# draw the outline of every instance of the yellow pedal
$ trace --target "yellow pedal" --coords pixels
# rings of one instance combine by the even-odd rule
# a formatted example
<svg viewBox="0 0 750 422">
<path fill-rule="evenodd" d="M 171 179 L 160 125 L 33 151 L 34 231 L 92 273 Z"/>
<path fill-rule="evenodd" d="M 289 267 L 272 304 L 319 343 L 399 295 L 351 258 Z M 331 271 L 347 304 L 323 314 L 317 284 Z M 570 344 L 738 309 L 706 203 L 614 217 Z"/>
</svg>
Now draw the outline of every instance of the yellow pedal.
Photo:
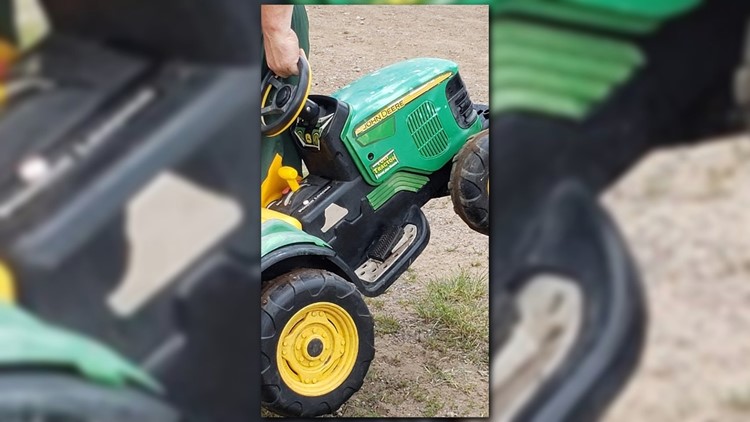
<svg viewBox="0 0 750 422">
<path fill-rule="evenodd" d="M 289 187 L 293 192 L 297 191 L 300 187 L 298 180 L 298 174 L 297 170 L 292 167 L 288 166 L 284 166 L 278 169 L 278 173 L 279 177 L 280 177 L 286 181 Z"/>
</svg>

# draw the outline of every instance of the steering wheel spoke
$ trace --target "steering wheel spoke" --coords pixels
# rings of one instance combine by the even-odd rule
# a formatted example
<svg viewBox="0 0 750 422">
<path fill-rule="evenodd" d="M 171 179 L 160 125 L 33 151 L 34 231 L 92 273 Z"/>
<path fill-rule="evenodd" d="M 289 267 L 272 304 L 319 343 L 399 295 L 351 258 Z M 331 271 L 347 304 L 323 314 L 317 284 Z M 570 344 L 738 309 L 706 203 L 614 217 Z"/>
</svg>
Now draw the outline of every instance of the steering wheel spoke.
<svg viewBox="0 0 750 422">
<path fill-rule="evenodd" d="M 296 120 L 302 110 L 307 99 L 311 76 L 308 62 L 304 56 L 300 56 L 298 64 L 299 76 L 296 83 L 289 83 L 270 72 L 265 77 L 262 83 L 261 90 L 266 97 L 261 105 L 261 131 L 263 136 L 273 137 L 278 135 L 289 128 Z M 277 116 L 271 123 L 265 120 L 271 116 Z M 270 94 L 269 90 L 275 91 Z"/>
<path fill-rule="evenodd" d="M 269 83 L 278 90 L 279 89 L 280 89 L 286 84 L 284 84 L 276 77 L 274 76 L 269 79 Z"/>
<path fill-rule="evenodd" d="M 261 114 L 262 116 L 266 116 L 282 114 L 284 111 L 283 109 L 279 108 L 274 105 L 268 105 L 270 106 L 263 107 L 261 110 Z"/>
</svg>

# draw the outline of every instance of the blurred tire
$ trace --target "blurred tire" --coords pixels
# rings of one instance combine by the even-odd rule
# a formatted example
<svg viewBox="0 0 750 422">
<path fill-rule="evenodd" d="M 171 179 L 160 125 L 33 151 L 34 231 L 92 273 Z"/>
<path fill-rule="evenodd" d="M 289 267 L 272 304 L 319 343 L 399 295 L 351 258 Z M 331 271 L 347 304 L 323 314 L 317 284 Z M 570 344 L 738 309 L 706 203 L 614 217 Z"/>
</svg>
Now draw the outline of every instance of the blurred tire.
<svg viewBox="0 0 750 422">
<path fill-rule="evenodd" d="M 139 390 L 123 387 L 112 387 L 95 384 L 66 374 L 29 373 L 18 371 L 9 371 L 5 373 L 0 372 L 0 421 L 9 422 L 176 422 L 181 420 L 177 412 L 168 405 L 157 398 Z"/>
</svg>

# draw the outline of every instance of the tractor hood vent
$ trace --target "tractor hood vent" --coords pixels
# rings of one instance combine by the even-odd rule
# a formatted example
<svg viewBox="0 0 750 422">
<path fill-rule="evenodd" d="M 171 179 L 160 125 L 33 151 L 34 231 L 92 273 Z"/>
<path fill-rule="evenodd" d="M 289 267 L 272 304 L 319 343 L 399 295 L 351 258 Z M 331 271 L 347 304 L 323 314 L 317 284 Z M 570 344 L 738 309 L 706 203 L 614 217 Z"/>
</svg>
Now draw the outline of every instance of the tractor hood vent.
<svg viewBox="0 0 750 422">
<path fill-rule="evenodd" d="M 466 87 L 458 73 L 446 84 L 446 95 L 452 112 L 459 126 L 464 129 L 470 127 L 476 120 L 478 116 L 474 108 Z"/>
</svg>

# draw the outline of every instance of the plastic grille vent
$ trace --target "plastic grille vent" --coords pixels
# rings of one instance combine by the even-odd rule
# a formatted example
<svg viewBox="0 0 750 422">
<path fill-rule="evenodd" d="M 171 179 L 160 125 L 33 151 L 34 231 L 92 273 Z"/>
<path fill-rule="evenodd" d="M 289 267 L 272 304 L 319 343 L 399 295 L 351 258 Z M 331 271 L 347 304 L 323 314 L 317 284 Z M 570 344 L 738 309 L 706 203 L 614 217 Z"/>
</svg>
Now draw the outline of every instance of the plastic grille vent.
<svg viewBox="0 0 750 422">
<path fill-rule="evenodd" d="M 420 154 L 425 157 L 434 157 L 439 155 L 445 151 L 448 147 L 448 138 L 436 112 L 434 105 L 430 102 L 425 102 L 410 114 L 407 118 L 407 125 L 410 132 Z"/>
<path fill-rule="evenodd" d="M 477 120 L 477 115 L 464 83 L 458 74 L 450 80 L 446 86 L 446 95 L 452 112 L 459 126 L 465 129 L 470 127 Z"/>
</svg>

